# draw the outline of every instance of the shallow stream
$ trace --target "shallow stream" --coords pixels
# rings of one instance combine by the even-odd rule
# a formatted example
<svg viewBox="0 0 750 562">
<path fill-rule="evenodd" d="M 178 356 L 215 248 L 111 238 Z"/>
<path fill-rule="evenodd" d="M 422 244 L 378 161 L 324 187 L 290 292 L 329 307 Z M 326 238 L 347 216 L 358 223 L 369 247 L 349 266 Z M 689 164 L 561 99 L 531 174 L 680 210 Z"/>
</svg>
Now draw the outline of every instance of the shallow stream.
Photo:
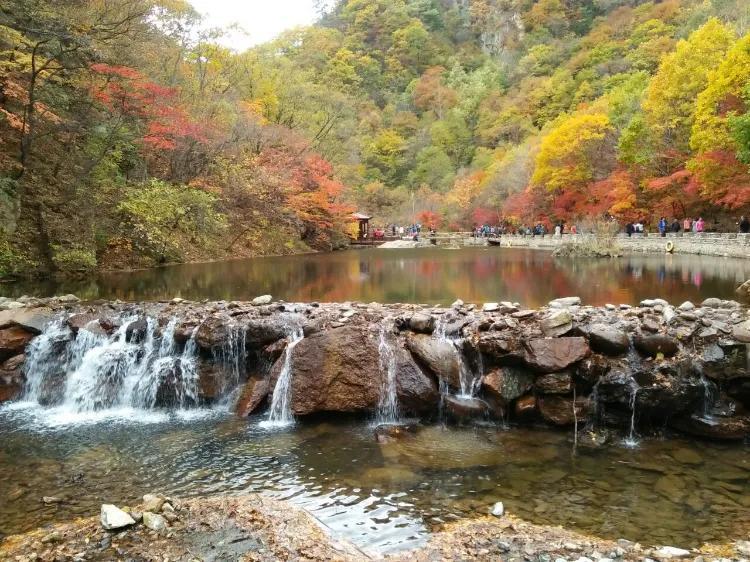
<svg viewBox="0 0 750 562">
<path fill-rule="evenodd" d="M 172 414 L 134 410 L 73 414 L 62 409 L 44 409 L 26 404 L 13 404 L 0 408 L 0 532 L 10 534 L 79 515 L 95 515 L 103 502 L 134 503 L 144 493 L 155 491 L 184 496 L 262 492 L 303 505 L 334 531 L 366 549 L 383 552 L 418 545 L 437 524 L 486 513 L 495 501 L 503 501 L 508 511 L 536 523 L 562 525 L 601 536 L 684 547 L 746 536 L 750 527 L 750 450 L 743 445 L 649 439 L 630 449 L 619 443 L 597 451 L 573 447 L 569 433 L 537 429 L 509 429 L 498 426 L 460 428 L 426 427 L 415 436 L 384 444 L 375 441 L 371 425 L 363 421 L 299 423 L 283 430 L 263 430 L 259 419 L 241 420 L 221 412 L 196 410 Z M 61 498 L 61 503 L 44 504 L 42 496 Z"/>
</svg>

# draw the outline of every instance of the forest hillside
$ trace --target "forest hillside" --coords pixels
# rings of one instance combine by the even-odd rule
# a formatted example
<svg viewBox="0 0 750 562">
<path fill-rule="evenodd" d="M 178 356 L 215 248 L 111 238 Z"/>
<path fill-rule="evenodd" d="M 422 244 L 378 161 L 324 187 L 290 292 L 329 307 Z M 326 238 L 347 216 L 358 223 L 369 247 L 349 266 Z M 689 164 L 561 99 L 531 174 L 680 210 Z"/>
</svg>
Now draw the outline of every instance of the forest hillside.
<svg viewBox="0 0 750 562">
<path fill-rule="evenodd" d="M 344 244 L 352 210 L 372 212 L 380 223 L 420 221 L 442 229 L 466 229 L 477 223 L 576 221 L 609 215 L 621 221 L 701 215 L 729 226 L 750 204 L 750 2 L 733 0 L 342 0 L 324 5 L 316 25 L 289 30 L 274 41 L 243 52 L 221 45 L 222 30 L 206 29 L 188 2 L 179 0 L 0 0 L 0 277 L 30 272 L 83 272 L 99 268 L 132 268 L 169 262 L 330 249 Z"/>
</svg>

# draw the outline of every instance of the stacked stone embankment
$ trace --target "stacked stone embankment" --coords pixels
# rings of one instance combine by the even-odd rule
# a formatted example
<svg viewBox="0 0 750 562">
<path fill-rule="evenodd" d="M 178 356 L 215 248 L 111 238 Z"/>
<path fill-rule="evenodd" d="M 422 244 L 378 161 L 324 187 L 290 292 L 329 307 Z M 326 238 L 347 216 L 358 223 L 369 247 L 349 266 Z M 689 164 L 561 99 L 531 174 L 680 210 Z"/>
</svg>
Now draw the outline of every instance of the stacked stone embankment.
<svg viewBox="0 0 750 562">
<path fill-rule="evenodd" d="M 669 233 L 664 237 L 657 233 L 627 235 L 621 234 L 616 237 L 616 242 L 624 253 L 654 253 L 663 254 L 668 252 L 667 244 L 671 242 L 670 253 L 743 258 L 750 258 L 750 234 L 734 233 Z M 551 250 L 567 244 L 585 243 L 595 235 L 589 234 L 565 234 L 558 236 L 548 234 L 544 236 L 530 236 L 508 235 L 491 239 L 493 243 L 501 248 L 514 247 Z M 426 235 L 417 242 L 408 240 L 396 241 L 382 245 L 381 248 L 388 249 L 423 247 L 465 247 L 486 246 L 490 244 L 488 238 L 475 238 L 465 233 L 440 234 L 432 239 Z"/>
<path fill-rule="evenodd" d="M 0 400 L 21 398 L 26 383 L 25 350 L 52 323 L 64 327 L 55 343 L 63 347 L 88 332 L 104 338 L 120 334 L 134 345 L 141 345 L 147 325 L 170 334 L 177 347 L 196 344 L 198 387 L 193 406 L 209 405 L 233 393 L 240 395 L 235 410 L 242 416 L 266 410 L 284 366 L 291 324 L 305 333 L 290 355 L 290 412 L 299 417 L 323 412 L 374 415 L 388 384 L 388 364 L 381 360 L 384 340 L 392 353 L 395 391 L 400 414 L 429 420 L 443 415 L 457 422 L 489 418 L 520 424 L 545 424 L 573 428 L 596 427 L 600 436 L 608 429 L 654 431 L 667 427 L 696 436 L 718 439 L 745 439 L 750 433 L 750 375 L 746 358 L 750 334 L 749 310 L 736 302 L 709 298 L 699 305 L 687 302 L 674 306 L 660 299 L 644 301 L 638 306 L 587 307 L 576 297 L 555 300 L 539 310 L 526 310 L 517 303 L 503 302 L 478 306 L 456 302 L 451 307 L 369 303 L 272 303 L 270 298 L 249 302 L 188 302 L 180 299 L 157 303 L 80 303 L 69 297 L 59 299 L 27 299 L 0 312 Z M 62 401 L 67 373 L 51 373 L 43 398 L 45 406 Z M 154 407 L 172 406 L 180 372 L 164 377 Z"/>
</svg>

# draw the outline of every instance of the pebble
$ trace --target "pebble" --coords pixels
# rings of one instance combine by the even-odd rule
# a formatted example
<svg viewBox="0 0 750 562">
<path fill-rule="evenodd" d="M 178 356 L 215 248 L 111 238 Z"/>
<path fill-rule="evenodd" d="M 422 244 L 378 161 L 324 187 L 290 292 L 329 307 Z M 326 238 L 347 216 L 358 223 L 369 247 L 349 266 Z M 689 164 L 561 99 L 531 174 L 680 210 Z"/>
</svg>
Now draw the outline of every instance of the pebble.
<svg viewBox="0 0 750 562">
<path fill-rule="evenodd" d="M 491 510 L 491 514 L 496 517 L 502 517 L 504 514 L 504 506 L 503 502 L 496 502 L 493 506 Z"/>
<path fill-rule="evenodd" d="M 270 304 L 273 300 L 273 296 L 267 294 L 256 297 L 251 301 L 252 305 L 257 306 L 266 305 Z"/>
<path fill-rule="evenodd" d="M 143 517 L 143 522 L 144 526 L 154 531 L 159 532 L 166 530 L 167 526 L 167 520 L 162 515 L 149 512 L 144 512 Z"/>
</svg>

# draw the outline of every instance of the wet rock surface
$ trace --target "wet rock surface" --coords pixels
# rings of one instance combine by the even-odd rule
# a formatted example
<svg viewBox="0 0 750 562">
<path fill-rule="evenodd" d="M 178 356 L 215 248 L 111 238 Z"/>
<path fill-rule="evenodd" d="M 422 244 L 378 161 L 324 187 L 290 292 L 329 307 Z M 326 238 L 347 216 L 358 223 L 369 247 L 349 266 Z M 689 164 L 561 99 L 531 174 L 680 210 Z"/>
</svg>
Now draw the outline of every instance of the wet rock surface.
<svg viewBox="0 0 750 562">
<path fill-rule="evenodd" d="M 290 399 L 292 414 L 302 416 L 324 412 L 375 414 L 383 395 L 387 374 L 378 337 L 387 322 L 395 372 L 394 389 L 401 413 L 437 419 L 446 398 L 463 393 L 477 401 L 471 413 L 454 399 L 446 411 L 455 419 L 486 417 L 521 423 L 541 419 L 552 425 L 566 426 L 587 419 L 621 429 L 632 420 L 642 432 L 667 426 L 701 438 L 742 440 L 748 436 L 747 420 L 750 415 L 750 378 L 742 332 L 750 319 L 747 309 L 735 302 L 709 298 L 700 305 L 685 302 L 675 308 L 660 299 L 645 300 L 637 307 L 589 307 L 574 298 L 559 299 L 537 311 L 522 310 L 514 303 L 497 302 L 483 307 L 457 302 L 449 308 L 399 304 L 357 303 L 292 303 L 192 302 L 179 299 L 164 303 L 84 303 L 68 298 L 35 299 L 0 312 L 0 402 L 21 395 L 31 351 L 44 328 L 62 319 L 67 327 L 51 345 L 50 357 L 45 360 L 50 374 L 37 388 L 39 403 L 59 404 L 67 374 L 53 365 L 86 332 L 106 342 L 121 332 L 130 344 L 145 346 L 148 338 L 174 338 L 170 368 L 164 370 L 155 398 L 156 406 L 211 404 L 232 397 L 240 416 L 262 411 L 270 401 L 286 357 L 285 350 L 295 328 L 305 334 L 290 354 Z M 185 378 L 193 375 L 179 359 L 189 345 L 195 345 L 196 395 L 182 396 Z M 107 386 L 98 389 L 105 401 L 112 393 Z"/>
</svg>

